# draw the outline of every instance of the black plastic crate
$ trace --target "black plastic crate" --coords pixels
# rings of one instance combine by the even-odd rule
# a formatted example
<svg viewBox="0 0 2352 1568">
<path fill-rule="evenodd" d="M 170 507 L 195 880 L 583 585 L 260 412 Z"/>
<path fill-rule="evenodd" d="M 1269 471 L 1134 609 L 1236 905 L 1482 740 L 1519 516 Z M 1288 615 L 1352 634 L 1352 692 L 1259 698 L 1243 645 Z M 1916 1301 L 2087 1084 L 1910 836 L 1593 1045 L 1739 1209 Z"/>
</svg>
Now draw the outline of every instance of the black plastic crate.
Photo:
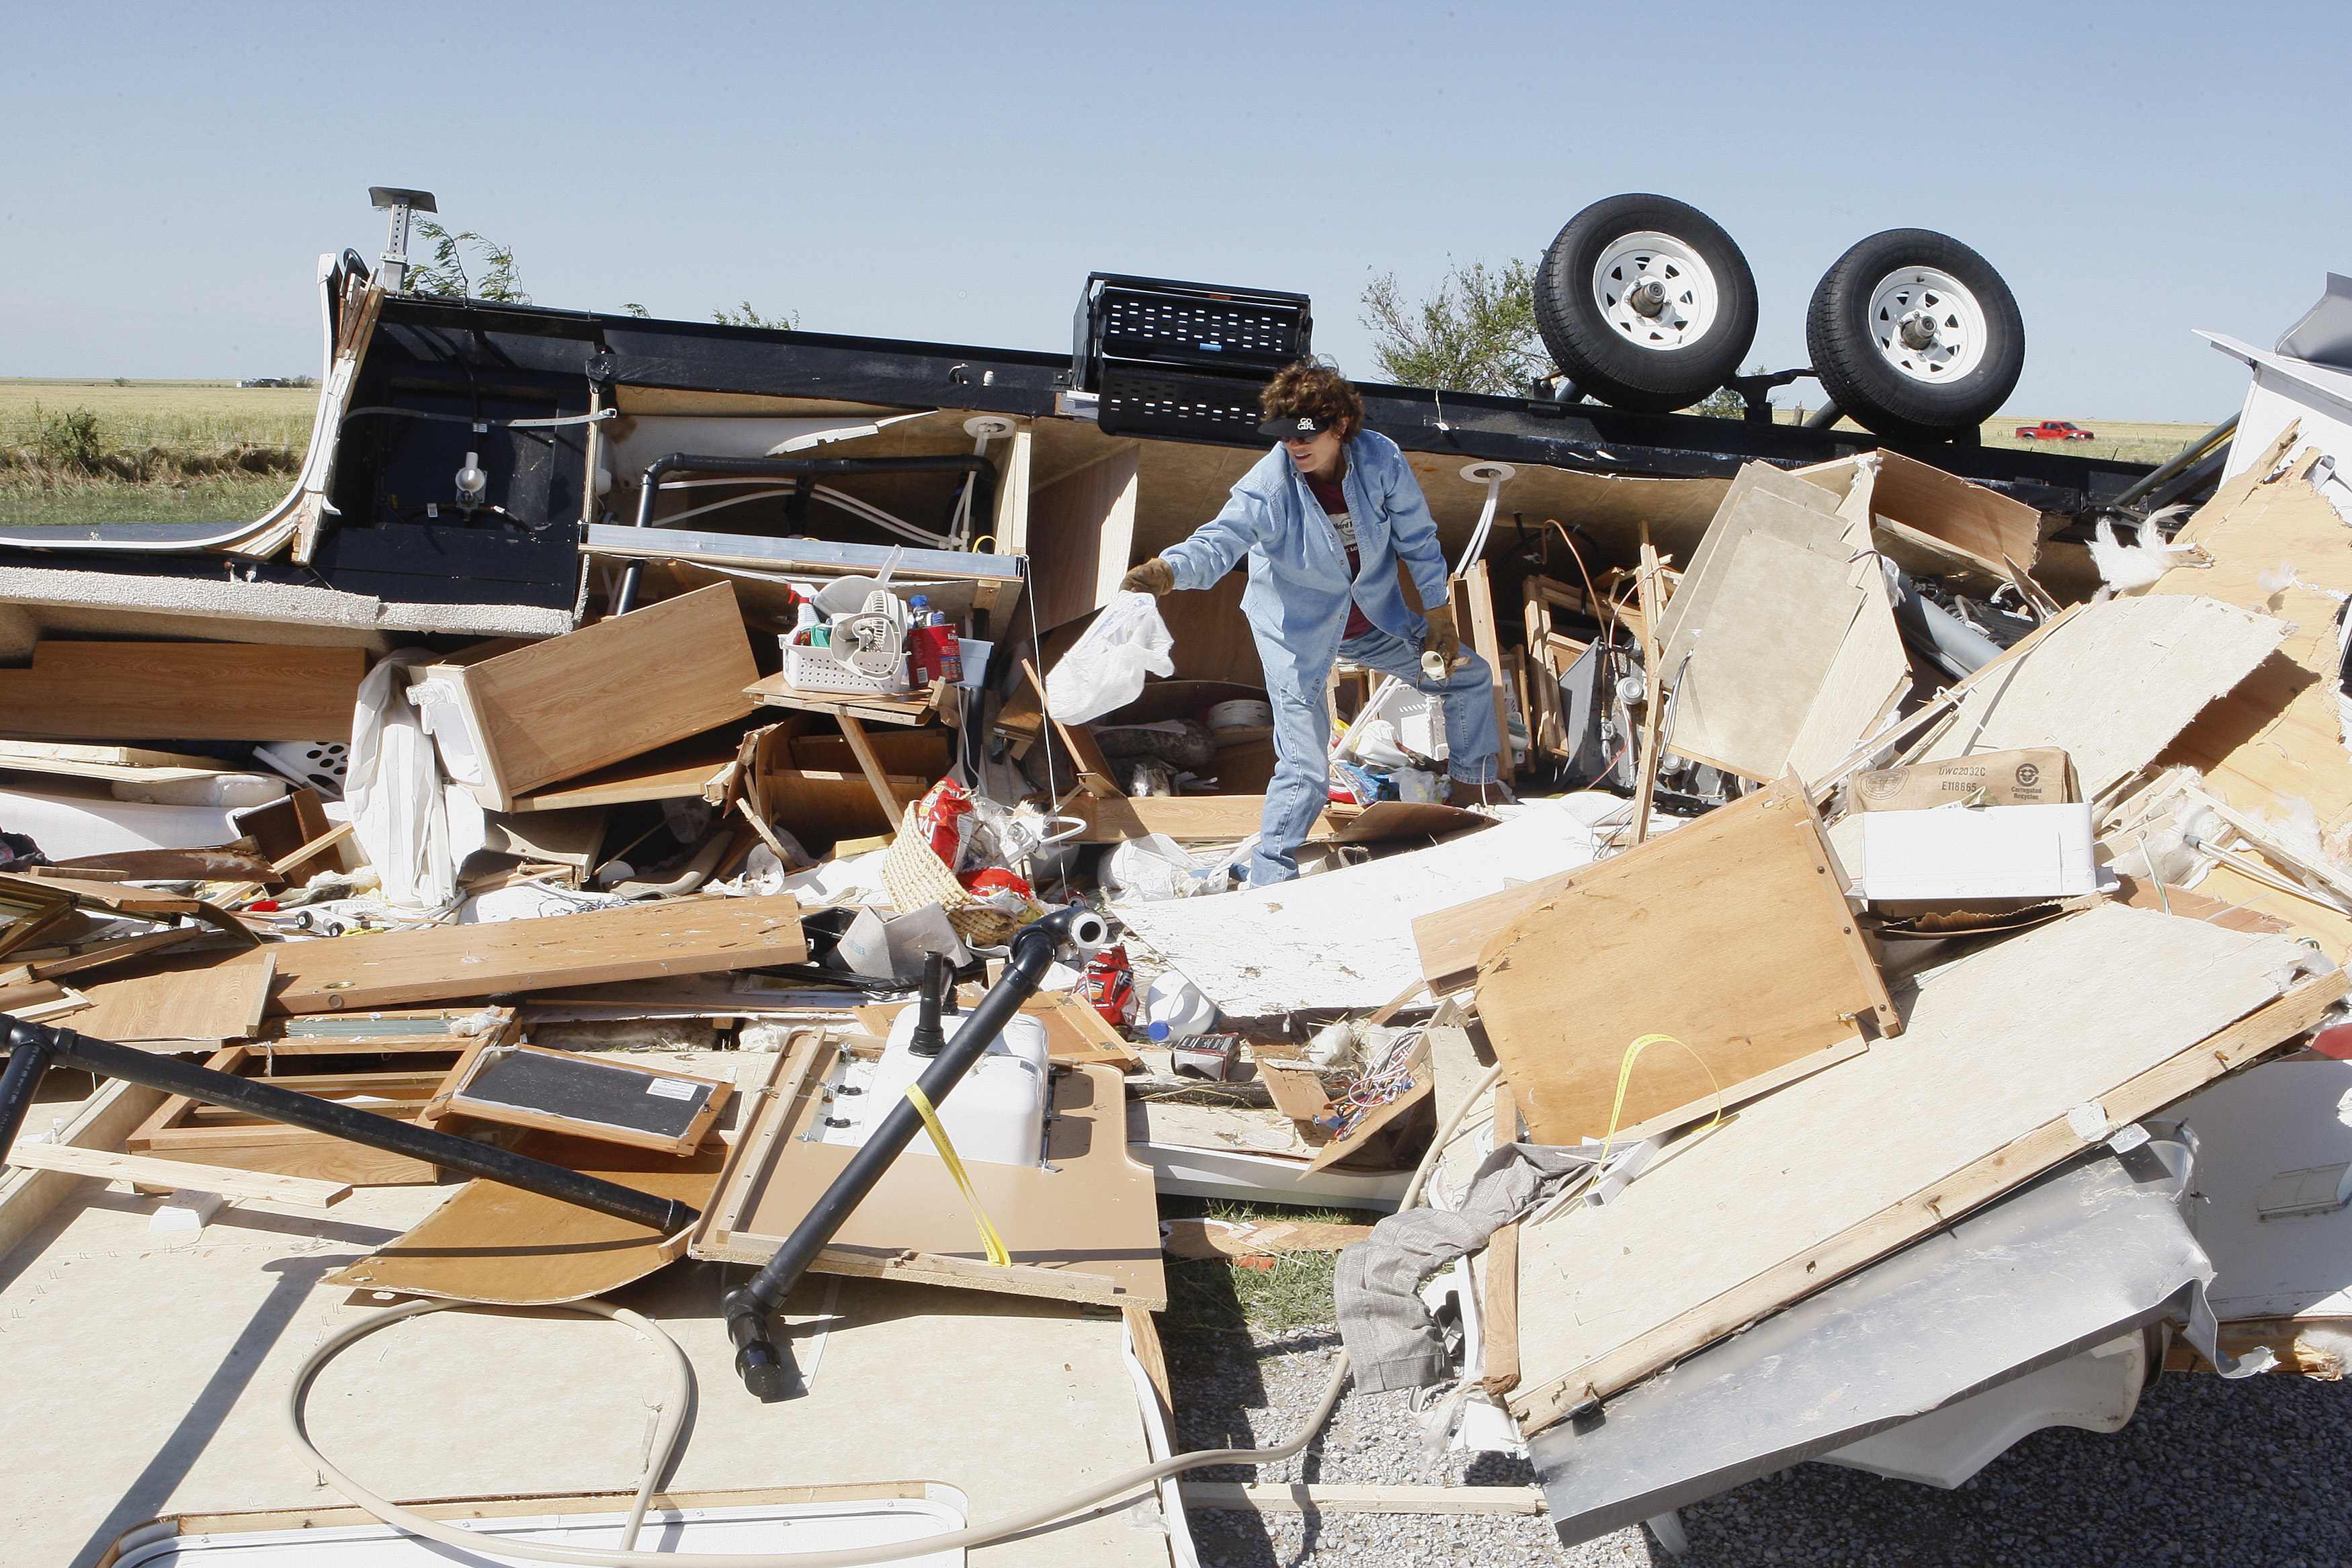
<svg viewBox="0 0 2352 1568">
<path fill-rule="evenodd" d="M 1311 316 L 1307 296 L 1124 276 L 1092 274 L 1082 294 L 1075 322 L 1074 378 L 1081 389 L 1097 390 L 1108 365 L 1122 361 L 1214 370 L 1270 371 L 1307 355 L 1311 349 Z"/>
<path fill-rule="evenodd" d="M 1257 428 L 1263 418 L 1257 400 L 1265 380 L 1192 374 L 1114 363 L 1104 367 L 1097 412 L 1098 427 L 1107 434 L 1174 437 L 1262 445 Z"/>
</svg>

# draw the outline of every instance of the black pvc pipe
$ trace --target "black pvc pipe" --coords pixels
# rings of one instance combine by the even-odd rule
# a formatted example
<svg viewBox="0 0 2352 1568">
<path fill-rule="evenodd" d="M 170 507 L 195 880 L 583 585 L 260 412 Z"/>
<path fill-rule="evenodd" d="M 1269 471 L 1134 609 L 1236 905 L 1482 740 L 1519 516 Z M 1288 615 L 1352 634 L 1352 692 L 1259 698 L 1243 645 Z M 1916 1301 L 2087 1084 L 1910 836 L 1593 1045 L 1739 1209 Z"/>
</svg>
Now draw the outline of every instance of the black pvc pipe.
<svg viewBox="0 0 2352 1568">
<path fill-rule="evenodd" d="M 10 1021 L 7 1037 L 10 1049 L 6 1070 L 0 1073 L 0 1159 L 11 1148 L 53 1055 L 49 1045 L 30 1038 L 19 1042 L 16 1030 L 27 1027 Z"/>
<path fill-rule="evenodd" d="M 746 1284 L 728 1293 L 721 1304 L 737 1350 L 736 1368 L 747 1389 L 764 1401 L 798 1393 L 799 1377 L 767 1335 L 767 1320 L 924 1124 L 912 1101 L 901 1098 L 759 1272 Z M 1014 936 L 1005 970 L 918 1080 L 917 1087 L 938 1108 L 1040 984 L 1076 922 L 1101 918 L 1084 909 L 1066 906 L 1024 928 Z"/>
<path fill-rule="evenodd" d="M 751 478 L 947 473 L 970 474 L 972 481 L 972 510 L 975 515 L 992 515 L 995 469 L 987 458 L 975 454 L 856 458 L 758 457 L 754 458 L 670 453 L 655 459 L 643 472 L 635 527 L 656 527 L 653 515 L 661 479 L 675 472 Z M 626 613 L 632 606 L 643 563 L 631 562 L 614 598 L 614 614 Z"/>
<path fill-rule="evenodd" d="M 22 1072 L 34 1082 L 51 1061 L 236 1110 L 517 1187 L 674 1236 L 700 1218 L 693 1207 L 571 1170 L 567 1167 L 379 1114 L 66 1030 L 8 1018 L 5 1029 L 10 1065 L 0 1080 L 0 1115 Z"/>
</svg>

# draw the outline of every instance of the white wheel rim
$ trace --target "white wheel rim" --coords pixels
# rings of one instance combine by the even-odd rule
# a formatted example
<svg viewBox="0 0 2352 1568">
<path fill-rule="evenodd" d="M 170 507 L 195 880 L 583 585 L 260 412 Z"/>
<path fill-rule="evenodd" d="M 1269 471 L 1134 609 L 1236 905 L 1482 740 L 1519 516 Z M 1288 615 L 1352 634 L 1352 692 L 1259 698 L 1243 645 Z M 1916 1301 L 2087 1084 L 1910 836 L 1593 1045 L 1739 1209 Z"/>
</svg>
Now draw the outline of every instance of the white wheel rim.
<svg viewBox="0 0 2352 1568">
<path fill-rule="evenodd" d="M 1633 345 L 1651 351 L 1670 352 L 1697 344 L 1713 327 L 1720 307 L 1720 292 L 1714 274 L 1691 246 L 1674 236 L 1651 230 L 1626 234 L 1611 241 L 1595 263 L 1591 284 L 1596 306 L 1617 336 Z"/>
<path fill-rule="evenodd" d="M 1985 312 L 1974 294 L 1949 274 L 1931 267 L 1906 267 L 1881 278 L 1872 292 L 1866 322 L 1882 357 L 1901 374 L 1924 384 L 1945 384 L 1963 379 L 1983 361 L 1987 335 Z"/>
</svg>

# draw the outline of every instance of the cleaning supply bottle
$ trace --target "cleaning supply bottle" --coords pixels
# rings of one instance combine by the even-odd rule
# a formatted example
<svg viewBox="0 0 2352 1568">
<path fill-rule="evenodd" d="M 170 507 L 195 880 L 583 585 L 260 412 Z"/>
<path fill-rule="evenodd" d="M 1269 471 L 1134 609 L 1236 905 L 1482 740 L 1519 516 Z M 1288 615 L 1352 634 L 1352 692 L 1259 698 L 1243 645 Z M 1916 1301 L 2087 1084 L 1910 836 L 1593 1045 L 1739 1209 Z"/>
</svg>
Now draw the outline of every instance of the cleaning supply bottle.
<svg viewBox="0 0 2352 1568">
<path fill-rule="evenodd" d="M 1148 1037 L 1156 1043 L 1170 1046 L 1214 1029 L 1219 1015 L 1213 1003 L 1187 979 L 1172 971 L 1161 974 L 1150 984 L 1144 1004 Z"/>
</svg>

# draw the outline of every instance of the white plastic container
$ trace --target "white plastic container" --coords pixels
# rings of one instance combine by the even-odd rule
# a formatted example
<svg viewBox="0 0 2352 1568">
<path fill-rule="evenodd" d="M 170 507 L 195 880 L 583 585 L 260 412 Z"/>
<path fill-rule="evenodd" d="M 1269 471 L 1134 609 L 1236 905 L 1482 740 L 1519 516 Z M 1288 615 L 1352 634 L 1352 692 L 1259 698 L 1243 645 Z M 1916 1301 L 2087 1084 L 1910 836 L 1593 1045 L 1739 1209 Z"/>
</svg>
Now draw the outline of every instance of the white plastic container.
<svg viewBox="0 0 2352 1568">
<path fill-rule="evenodd" d="M 1033 1016 L 1016 1015 L 936 1109 L 960 1157 L 965 1161 L 1034 1167 L 1042 1161 L 1049 1051 L 1045 1025 Z M 915 1055 L 910 1043 L 920 1015 L 919 1006 L 908 1006 L 898 1014 L 866 1092 L 863 1132 L 868 1135 L 936 1059 Z M 961 1014 L 942 1019 L 942 1032 L 951 1040 L 971 1015 Z M 914 1138 L 908 1149 L 937 1156 L 930 1137 L 926 1132 Z"/>
<path fill-rule="evenodd" d="M 1860 812 L 1863 830 L 1862 895 L 1870 902 L 2070 897 L 2095 892 L 2098 883 L 2089 803 L 1975 808 L 1954 805 L 1913 810 Z"/>
<path fill-rule="evenodd" d="M 1171 970 L 1152 981 L 1146 994 L 1144 1012 L 1149 1037 L 1157 1043 L 1171 1045 L 1214 1029 L 1219 1016 L 1215 1006 L 1194 985 Z"/>
</svg>

